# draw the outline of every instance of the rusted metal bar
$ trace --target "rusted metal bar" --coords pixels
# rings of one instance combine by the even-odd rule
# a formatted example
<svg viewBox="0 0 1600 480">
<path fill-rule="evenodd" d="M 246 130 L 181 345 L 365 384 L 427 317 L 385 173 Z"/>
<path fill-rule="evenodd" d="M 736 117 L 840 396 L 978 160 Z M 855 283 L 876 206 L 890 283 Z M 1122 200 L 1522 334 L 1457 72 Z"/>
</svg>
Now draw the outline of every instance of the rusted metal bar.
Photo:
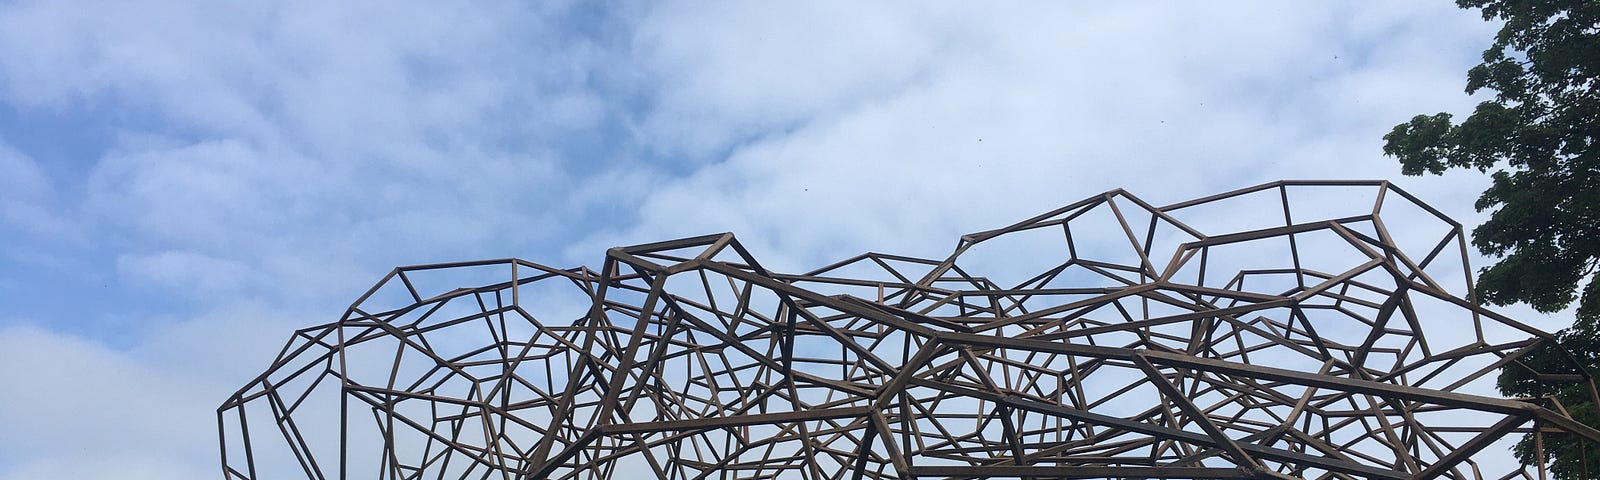
<svg viewBox="0 0 1600 480">
<path fill-rule="evenodd" d="M 650 477 L 691 479 L 1122 478 L 1536 478 L 1543 470 L 1482 472 L 1490 444 L 1506 435 L 1525 434 L 1537 450 L 1551 433 L 1593 444 L 1600 434 L 1558 403 L 1491 398 L 1495 371 L 1554 343 L 1556 337 L 1478 305 L 1471 289 L 1433 281 L 1469 269 L 1462 227 L 1385 181 L 1280 181 L 1159 207 L 1117 189 L 1004 227 L 965 235 L 944 260 L 868 252 L 801 274 L 769 272 L 733 234 L 724 233 L 610 249 L 600 270 L 550 267 L 514 258 L 398 267 L 358 298 L 338 321 L 297 331 L 264 371 L 223 402 L 217 412 L 223 478 L 616 479 Z M 1358 204 L 1335 215 L 1296 202 L 1302 189 L 1338 188 Z M 1598 399 L 1592 376 L 1563 351 L 1567 363 L 1535 377 L 1585 386 Z M 1384 203 L 1411 202 L 1424 214 L 1398 219 Z M 1395 241 L 1418 222 L 1442 235 Z M 1051 242 L 1010 241 L 1052 235 Z"/>
</svg>

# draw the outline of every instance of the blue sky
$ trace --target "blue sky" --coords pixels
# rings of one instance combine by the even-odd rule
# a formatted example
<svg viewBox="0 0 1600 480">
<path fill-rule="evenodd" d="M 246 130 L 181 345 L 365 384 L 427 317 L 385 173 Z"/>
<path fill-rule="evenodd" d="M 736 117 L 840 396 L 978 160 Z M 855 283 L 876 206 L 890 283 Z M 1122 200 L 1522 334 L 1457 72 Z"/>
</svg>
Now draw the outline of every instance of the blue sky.
<svg viewBox="0 0 1600 480">
<path fill-rule="evenodd" d="M 1280 178 L 1392 178 L 1469 226 L 1481 219 L 1470 203 L 1487 183 L 1477 174 L 1405 179 L 1381 152 L 1381 134 L 1417 113 L 1470 111 L 1464 78 L 1495 29 L 1449 2 L 1042 5 L 783 5 L 483 3 L 443 6 L 409 1 L 336 2 L 0 1 L 0 385 L 0 478 L 216 478 L 214 406 L 265 365 L 292 329 L 333 320 L 353 299 L 395 265 L 514 256 L 557 266 L 597 265 L 606 247 L 731 230 L 771 267 L 794 272 L 867 250 L 942 257 L 959 234 L 1002 225 L 1119 186 L 1156 202 L 1170 202 Z M 1557 329 L 1563 320 L 1515 310 L 1534 325 Z"/>
</svg>

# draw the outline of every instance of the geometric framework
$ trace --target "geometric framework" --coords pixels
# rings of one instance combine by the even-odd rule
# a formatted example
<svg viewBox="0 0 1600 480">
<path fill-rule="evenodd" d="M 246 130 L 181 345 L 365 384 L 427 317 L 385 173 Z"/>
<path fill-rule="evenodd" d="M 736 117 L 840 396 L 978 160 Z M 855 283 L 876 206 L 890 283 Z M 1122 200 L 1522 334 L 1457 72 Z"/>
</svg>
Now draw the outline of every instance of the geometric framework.
<svg viewBox="0 0 1600 480">
<path fill-rule="evenodd" d="M 729 233 L 610 249 L 600 270 L 559 269 L 514 259 L 397 268 L 353 304 L 339 321 L 297 331 L 266 371 L 226 400 L 218 410 L 224 478 L 566 479 L 1155 478 L 1533 478 L 1510 463 L 1481 460 L 1504 453 L 1486 447 L 1509 434 L 1536 431 L 1600 441 L 1600 433 L 1576 421 L 1553 399 L 1502 399 L 1492 389 L 1496 372 L 1554 340 L 1552 336 L 1475 304 L 1462 226 L 1385 181 L 1281 181 L 1160 207 L 1117 189 L 999 229 L 965 235 L 942 261 L 870 252 L 799 275 L 769 271 Z"/>
</svg>

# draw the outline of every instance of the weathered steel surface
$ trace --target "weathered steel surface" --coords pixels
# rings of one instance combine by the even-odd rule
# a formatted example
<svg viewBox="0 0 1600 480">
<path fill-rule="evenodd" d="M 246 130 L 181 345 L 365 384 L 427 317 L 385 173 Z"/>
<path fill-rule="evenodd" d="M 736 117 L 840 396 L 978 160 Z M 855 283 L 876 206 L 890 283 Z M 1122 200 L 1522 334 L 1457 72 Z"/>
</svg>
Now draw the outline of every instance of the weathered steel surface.
<svg viewBox="0 0 1600 480">
<path fill-rule="evenodd" d="M 300 330 L 268 369 L 219 408 L 225 478 L 739 478 L 1495 478 L 1532 472 L 1485 471 L 1474 458 L 1500 438 L 1539 426 L 1548 434 L 1600 437 L 1547 399 L 1496 399 L 1491 383 L 1498 370 L 1553 339 L 1550 335 L 1474 305 L 1462 227 L 1386 182 L 1278 182 L 1163 207 L 1153 206 L 1123 191 L 1108 192 L 1004 228 L 966 235 L 943 261 L 870 252 L 802 275 L 768 271 L 729 233 L 609 250 L 601 270 L 554 268 L 514 259 L 397 268 L 333 323 Z"/>
</svg>

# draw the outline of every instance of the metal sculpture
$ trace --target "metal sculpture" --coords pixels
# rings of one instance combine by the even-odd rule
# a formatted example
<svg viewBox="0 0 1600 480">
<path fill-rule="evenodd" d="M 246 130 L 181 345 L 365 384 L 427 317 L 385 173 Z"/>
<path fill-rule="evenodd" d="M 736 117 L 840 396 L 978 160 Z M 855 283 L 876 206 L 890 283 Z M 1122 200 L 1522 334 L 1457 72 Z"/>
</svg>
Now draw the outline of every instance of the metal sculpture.
<svg viewBox="0 0 1600 480">
<path fill-rule="evenodd" d="M 1507 454 L 1487 446 L 1517 432 L 1600 438 L 1550 399 L 1505 399 L 1494 396 L 1493 374 L 1553 340 L 1550 335 L 1474 304 L 1461 226 L 1387 182 L 1276 182 L 1158 208 L 1122 191 L 1111 191 L 1006 227 L 964 236 L 943 261 L 869 252 L 801 275 L 770 271 L 728 233 L 609 250 L 601 270 L 553 268 L 514 259 L 398 268 L 354 303 L 340 321 L 298 331 L 269 368 L 219 408 L 225 478 L 562 478 L 566 479 L 1157 478 L 1496 478 L 1533 475 L 1506 461 L 1493 465 L 1477 456 Z"/>
</svg>

